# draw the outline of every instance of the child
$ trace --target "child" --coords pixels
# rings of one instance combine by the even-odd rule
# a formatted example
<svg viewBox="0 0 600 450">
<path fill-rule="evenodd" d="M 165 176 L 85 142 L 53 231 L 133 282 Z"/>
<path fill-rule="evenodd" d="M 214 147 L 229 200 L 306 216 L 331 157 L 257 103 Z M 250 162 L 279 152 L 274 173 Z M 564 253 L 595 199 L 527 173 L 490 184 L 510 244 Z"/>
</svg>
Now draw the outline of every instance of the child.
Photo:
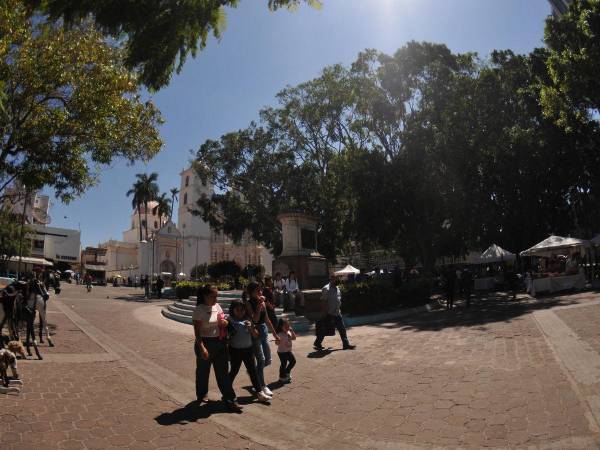
<svg viewBox="0 0 600 450">
<path fill-rule="evenodd" d="M 257 375 L 252 338 L 258 336 L 258 332 L 253 325 L 247 313 L 246 306 L 240 301 L 235 300 L 231 303 L 229 311 L 229 325 L 230 343 L 229 347 L 230 361 L 230 377 L 232 384 L 239 371 L 242 361 L 247 370 L 259 401 L 264 402 L 270 401 L 272 397 L 266 394 L 264 390 L 264 386 L 261 386 Z"/>
<path fill-rule="evenodd" d="M 292 341 L 296 339 L 296 335 L 293 329 L 292 329 L 288 320 L 281 318 L 277 326 L 277 335 L 279 339 L 278 348 L 277 352 L 281 362 L 280 371 L 280 376 L 279 381 L 282 382 L 287 383 L 291 382 L 291 369 L 296 365 L 296 360 L 292 352 Z"/>
</svg>

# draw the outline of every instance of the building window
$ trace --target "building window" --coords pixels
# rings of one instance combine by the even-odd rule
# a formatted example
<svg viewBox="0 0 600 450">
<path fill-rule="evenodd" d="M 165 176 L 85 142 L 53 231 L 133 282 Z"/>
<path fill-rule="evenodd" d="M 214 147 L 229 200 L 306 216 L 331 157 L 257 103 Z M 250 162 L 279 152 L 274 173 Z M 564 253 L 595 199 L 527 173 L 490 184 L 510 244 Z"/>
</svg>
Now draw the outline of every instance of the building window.
<svg viewBox="0 0 600 450">
<path fill-rule="evenodd" d="M 147 221 L 143 220 L 141 222 L 141 227 L 144 227 L 142 228 L 146 227 L 146 222 Z"/>
<path fill-rule="evenodd" d="M 184 222 L 183 224 L 183 229 L 187 228 L 186 227 L 186 225 Z"/>
<path fill-rule="evenodd" d="M 189 176 L 186 176 L 185 183 L 185 187 L 188 187 L 189 185 Z"/>
<path fill-rule="evenodd" d="M 33 249 L 36 250 L 43 250 L 44 248 L 44 240 L 33 240 Z"/>
<path fill-rule="evenodd" d="M 187 191 L 184 195 L 183 203 L 184 205 L 187 204 Z"/>
<path fill-rule="evenodd" d="M 157 229 L 158 227 L 158 222 L 156 221 L 154 221 L 154 228 Z"/>
</svg>

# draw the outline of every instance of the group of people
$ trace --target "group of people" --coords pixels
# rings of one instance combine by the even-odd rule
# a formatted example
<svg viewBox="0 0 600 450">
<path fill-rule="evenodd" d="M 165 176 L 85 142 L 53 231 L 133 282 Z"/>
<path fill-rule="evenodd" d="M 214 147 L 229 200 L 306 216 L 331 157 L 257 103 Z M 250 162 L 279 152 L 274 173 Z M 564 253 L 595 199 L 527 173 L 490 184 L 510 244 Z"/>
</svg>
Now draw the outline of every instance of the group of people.
<svg viewBox="0 0 600 450">
<path fill-rule="evenodd" d="M 265 283 L 269 283 L 269 286 L 272 288 L 274 301 L 277 306 L 282 305 L 285 312 L 295 310 L 297 305 L 303 306 L 304 300 L 295 272 L 291 271 L 287 278 L 283 278 L 280 272 L 276 272 L 274 280 L 271 280 L 269 276 L 265 279 Z"/>
<path fill-rule="evenodd" d="M 196 397 L 199 404 L 207 403 L 208 383 L 211 365 L 214 369 L 218 386 L 226 406 L 230 411 L 241 412 L 241 407 L 237 402 L 233 383 L 243 362 L 247 371 L 257 399 L 262 402 L 268 402 L 274 397 L 265 379 L 265 368 L 273 362 L 269 339 L 271 335 L 277 346 L 277 353 L 279 360 L 279 382 L 284 383 L 291 383 L 291 372 L 296 364 L 296 359 L 293 353 L 293 345 L 296 335 L 289 321 L 284 318 L 277 318 L 275 311 L 275 298 L 276 287 L 268 276 L 263 283 L 255 282 L 248 283 L 241 300 L 232 301 L 227 315 L 217 302 L 218 292 L 216 288 L 207 284 L 198 289 L 197 304 L 192 316 L 195 335 L 194 350 L 196 357 Z M 337 285 L 338 279 L 333 275 L 322 291 L 324 320 L 339 332 L 345 350 L 350 350 L 356 347 L 349 342 L 341 313 L 341 293 Z M 328 334 L 325 327 L 317 327 L 317 335 L 314 345 L 315 350 L 319 351 L 323 350 L 323 339 Z"/>
<path fill-rule="evenodd" d="M 228 409 L 237 412 L 241 411 L 232 384 L 243 362 L 248 373 L 257 399 L 263 403 L 272 400 L 273 394 L 265 382 L 264 370 L 272 361 L 269 339 L 271 333 L 278 347 L 277 352 L 281 363 L 279 381 L 285 383 L 291 382 L 291 372 L 296 362 L 292 349 L 292 341 L 297 338 L 288 320 L 281 319 L 274 324 L 268 311 L 267 301 L 259 283 L 252 282 L 247 286 L 245 299 L 232 301 L 227 316 L 217 302 L 218 293 L 216 288 L 208 284 L 200 287 L 197 298 L 197 304 L 192 317 L 195 334 L 194 350 L 196 357 L 196 391 L 197 401 L 201 404 L 208 401 L 208 383 L 211 366 L 213 365 L 218 386 Z"/>
</svg>

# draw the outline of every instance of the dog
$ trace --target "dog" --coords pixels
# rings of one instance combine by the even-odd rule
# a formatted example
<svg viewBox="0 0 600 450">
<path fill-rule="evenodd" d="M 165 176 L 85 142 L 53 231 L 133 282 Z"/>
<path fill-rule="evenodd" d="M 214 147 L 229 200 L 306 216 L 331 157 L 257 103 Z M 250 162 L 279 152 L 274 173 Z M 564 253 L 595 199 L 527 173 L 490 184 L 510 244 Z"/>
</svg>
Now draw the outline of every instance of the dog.
<svg viewBox="0 0 600 450">
<path fill-rule="evenodd" d="M 13 384 L 23 385 L 19 377 L 17 366 L 17 359 L 15 354 L 11 351 L 7 349 L 0 349 L 0 376 L 3 382 L 3 386 L 0 388 L 0 392 L 6 393 L 13 392 L 19 393 L 21 389 L 15 386 L 9 386 Z M 13 380 L 10 380 L 7 373 L 9 367 L 11 370 Z"/>
</svg>

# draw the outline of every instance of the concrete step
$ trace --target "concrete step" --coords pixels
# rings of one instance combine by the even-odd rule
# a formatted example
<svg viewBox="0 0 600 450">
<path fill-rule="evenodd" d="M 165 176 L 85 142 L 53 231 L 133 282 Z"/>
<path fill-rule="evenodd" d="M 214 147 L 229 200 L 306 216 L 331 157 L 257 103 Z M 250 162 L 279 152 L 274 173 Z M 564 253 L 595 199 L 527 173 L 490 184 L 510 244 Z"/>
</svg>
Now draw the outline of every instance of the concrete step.
<svg viewBox="0 0 600 450">
<path fill-rule="evenodd" d="M 162 308 L 162 312 L 163 316 L 169 319 L 174 320 L 178 322 L 187 324 L 192 325 L 192 320 L 191 316 L 179 314 L 171 311 L 167 308 Z"/>
</svg>

